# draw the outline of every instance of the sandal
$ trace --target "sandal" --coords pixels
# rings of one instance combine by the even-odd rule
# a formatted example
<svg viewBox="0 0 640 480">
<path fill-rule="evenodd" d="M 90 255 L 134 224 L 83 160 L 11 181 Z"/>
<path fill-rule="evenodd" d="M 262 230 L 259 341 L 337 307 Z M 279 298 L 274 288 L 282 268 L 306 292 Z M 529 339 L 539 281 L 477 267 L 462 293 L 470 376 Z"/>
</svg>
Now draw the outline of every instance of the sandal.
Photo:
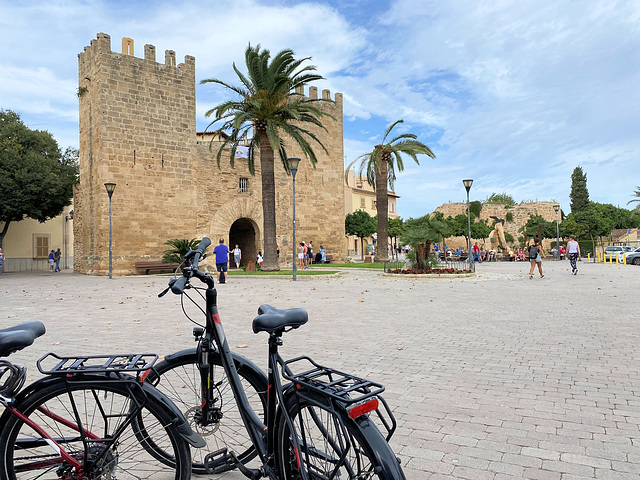
<svg viewBox="0 0 640 480">
<path fill-rule="evenodd" d="M 544 278 L 544 275 L 541 275 L 540 278 Z"/>
</svg>

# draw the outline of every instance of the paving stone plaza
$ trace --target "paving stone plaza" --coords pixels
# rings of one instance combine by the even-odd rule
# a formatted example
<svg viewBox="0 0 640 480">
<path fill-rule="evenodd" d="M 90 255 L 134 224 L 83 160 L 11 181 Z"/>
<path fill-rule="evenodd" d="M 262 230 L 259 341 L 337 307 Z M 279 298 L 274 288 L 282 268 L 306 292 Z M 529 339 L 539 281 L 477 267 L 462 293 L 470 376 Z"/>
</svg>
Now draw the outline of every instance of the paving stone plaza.
<svg viewBox="0 0 640 480">
<path fill-rule="evenodd" d="M 402 461 L 408 480 L 472 479 L 613 480 L 640 478 L 640 294 L 640 267 L 580 263 L 578 276 L 570 275 L 568 262 L 544 262 L 545 278 L 528 279 L 529 262 L 480 264 L 475 278 L 447 279 L 416 279 L 383 276 L 380 272 L 352 269 L 331 277 L 300 277 L 298 282 L 272 277 L 231 277 L 229 283 L 218 287 L 219 310 L 231 346 L 246 345 L 238 351 L 264 368 L 266 363 L 266 335 L 253 335 L 250 324 L 260 304 L 267 303 L 279 308 L 302 307 L 309 311 L 310 323 L 284 336 L 283 357 L 307 354 L 322 363 L 382 382 L 400 426 L 391 444 Z M 29 367 L 29 380 L 38 376 L 34 361 L 48 351 L 67 353 L 155 352 L 161 355 L 193 346 L 192 325 L 181 312 L 179 298 L 170 295 L 157 299 L 167 282 L 167 277 L 93 277 L 68 273 L 33 272 L 0 275 L 0 328 L 35 319 L 45 322 L 48 332 L 31 347 L 11 356 L 11 361 Z M 239 480 L 245 477 L 235 471 L 224 475 L 198 477 Z"/>
</svg>

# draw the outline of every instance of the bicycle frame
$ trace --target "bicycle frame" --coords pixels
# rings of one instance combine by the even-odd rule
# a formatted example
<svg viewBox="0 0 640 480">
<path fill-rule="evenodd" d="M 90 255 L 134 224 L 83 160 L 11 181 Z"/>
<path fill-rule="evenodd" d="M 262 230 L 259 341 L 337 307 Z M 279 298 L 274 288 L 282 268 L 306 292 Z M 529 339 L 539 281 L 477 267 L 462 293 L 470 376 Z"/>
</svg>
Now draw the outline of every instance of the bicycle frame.
<svg viewBox="0 0 640 480">
<path fill-rule="evenodd" d="M 212 384 L 209 376 L 208 351 L 209 345 L 213 344 L 218 348 L 223 368 L 229 380 L 242 420 L 254 446 L 263 464 L 264 474 L 274 479 L 279 479 L 275 467 L 276 421 L 278 413 L 278 405 L 284 405 L 284 389 L 278 371 L 284 362 L 278 351 L 278 347 L 282 342 L 278 335 L 270 335 L 269 340 L 268 369 L 267 412 L 267 425 L 264 424 L 251 407 L 242 386 L 221 321 L 217 306 L 217 292 L 212 278 L 201 274 L 196 270 L 194 275 L 208 285 L 205 294 L 206 306 L 206 328 L 198 350 L 200 363 L 199 367 L 201 376 L 202 392 L 202 410 L 203 418 L 207 418 L 213 405 L 212 390 L 208 387 Z M 297 457 L 300 450 L 300 443 L 292 423 L 285 410 L 279 410 L 289 424 Z M 308 478 L 303 468 L 302 472 L 304 480 Z"/>
</svg>

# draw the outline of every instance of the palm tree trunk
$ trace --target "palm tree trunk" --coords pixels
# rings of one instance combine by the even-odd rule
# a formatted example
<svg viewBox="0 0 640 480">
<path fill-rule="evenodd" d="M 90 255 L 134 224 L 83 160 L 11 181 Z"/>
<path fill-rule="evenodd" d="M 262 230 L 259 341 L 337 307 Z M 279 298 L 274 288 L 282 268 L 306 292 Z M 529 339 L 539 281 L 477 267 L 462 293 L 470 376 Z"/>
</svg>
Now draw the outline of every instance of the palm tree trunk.
<svg viewBox="0 0 640 480">
<path fill-rule="evenodd" d="M 262 270 L 267 271 L 280 271 L 277 256 L 275 196 L 274 156 L 274 152 L 270 144 L 265 132 L 260 132 L 260 154 L 261 170 L 262 192 L 263 216 L 263 238 L 264 246 Z"/>
<path fill-rule="evenodd" d="M 377 246 L 376 255 L 374 259 L 375 262 L 383 262 L 388 261 L 388 198 L 387 194 L 388 174 L 388 166 L 386 160 L 382 159 L 376 167 L 376 196 L 377 202 L 376 206 L 378 219 L 377 224 Z"/>
</svg>

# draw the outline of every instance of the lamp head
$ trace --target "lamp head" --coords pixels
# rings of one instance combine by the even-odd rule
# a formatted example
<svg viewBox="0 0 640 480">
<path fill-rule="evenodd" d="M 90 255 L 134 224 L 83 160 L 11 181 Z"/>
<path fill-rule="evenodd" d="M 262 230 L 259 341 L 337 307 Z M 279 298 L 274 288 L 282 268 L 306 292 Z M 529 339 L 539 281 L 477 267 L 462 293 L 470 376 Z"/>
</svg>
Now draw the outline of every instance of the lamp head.
<svg viewBox="0 0 640 480">
<path fill-rule="evenodd" d="M 106 183 L 103 185 L 105 185 L 109 198 L 111 199 L 112 196 L 116 186 L 116 183 Z"/>
<path fill-rule="evenodd" d="M 556 205 L 553 206 L 555 212 L 558 213 L 558 212 L 560 208 L 560 206 L 556 204 Z"/>
<path fill-rule="evenodd" d="M 466 179 L 462 181 L 465 188 L 467 192 L 468 193 L 472 185 L 473 181 L 472 179 Z"/>
<path fill-rule="evenodd" d="M 288 165 L 291 172 L 294 178 L 297 172 L 298 166 L 301 159 L 299 158 L 293 157 L 289 157 L 291 158 L 287 158 Z"/>
</svg>

